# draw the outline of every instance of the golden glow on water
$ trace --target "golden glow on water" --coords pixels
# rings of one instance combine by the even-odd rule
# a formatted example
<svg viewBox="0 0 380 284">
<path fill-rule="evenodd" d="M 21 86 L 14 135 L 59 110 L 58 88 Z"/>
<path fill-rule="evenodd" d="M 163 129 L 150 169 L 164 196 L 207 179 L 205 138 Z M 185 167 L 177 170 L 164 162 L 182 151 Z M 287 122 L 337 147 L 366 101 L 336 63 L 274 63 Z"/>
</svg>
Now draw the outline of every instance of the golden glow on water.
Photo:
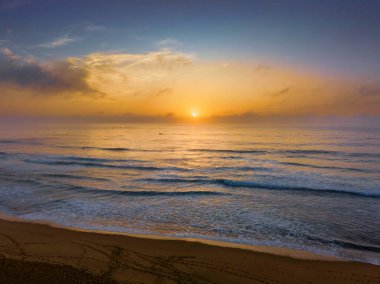
<svg viewBox="0 0 380 284">
<path fill-rule="evenodd" d="M 29 210 L 46 221 L 102 230 L 129 232 L 153 235 L 195 237 L 233 242 L 259 243 L 288 246 L 292 247 L 299 243 L 309 244 L 304 249 L 319 250 L 326 247 L 326 241 L 310 243 L 308 235 L 317 235 L 322 225 L 326 229 L 325 236 L 337 248 L 333 241 L 337 238 L 345 240 L 345 232 L 336 231 L 336 223 L 346 224 L 349 219 L 350 231 L 359 233 L 350 235 L 350 240 L 371 247 L 375 245 L 371 238 L 363 240 L 363 235 L 374 236 L 379 235 L 376 219 L 367 216 L 376 216 L 379 202 L 370 195 L 377 196 L 378 148 L 379 132 L 368 130 L 313 128 L 282 128 L 258 127 L 248 124 L 202 123 L 203 117 L 209 114 L 202 106 L 189 103 L 185 113 L 190 123 L 142 123 L 52 124 L 31 126 L 23 124 L 16 128 L 0 127 L 0 146 L 1 160 L 12 165 L 6 173 L 0 174 L 0 196 L 4 204 L 20 215 Z M 284 227 L 292 231 L 291 237 L 284 236 Z M 35 212 L 29 204 L 37 204 Z M 192 112 L 197 112 L 198 118 L 192 117 Z M 27 185 L 23 184 L 26 179 L 32 181 Z M 18 200 L 21 193 L 23 197 L 22 203 Z M 62 201 L 57 203 L 57 193 Z M 365 208 L 358 213 L 355 208 Z M 326 215 L 319 212 L 331 212 Z"/>
</svg>

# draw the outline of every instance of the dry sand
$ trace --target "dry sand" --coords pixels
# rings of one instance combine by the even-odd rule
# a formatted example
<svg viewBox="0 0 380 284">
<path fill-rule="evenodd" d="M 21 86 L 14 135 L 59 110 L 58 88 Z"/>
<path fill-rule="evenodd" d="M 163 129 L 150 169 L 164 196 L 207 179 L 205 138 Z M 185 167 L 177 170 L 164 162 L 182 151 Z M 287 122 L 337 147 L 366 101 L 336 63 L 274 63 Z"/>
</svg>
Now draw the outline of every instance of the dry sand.
<svg viewBox="0 0 380 284">
<path fill-rule="evenodd" d="M 224 247 L 180 240 L 169 240 L 142 238 L 129 236 L 82 232 L 32 223 L 0 220 L 0 284 L 27 283 L 68 283 L 72 284 L 79 283 L 263 283 L 268 284 L 327 283 L 380 283 L 380 266 L 361 263 L 326 260 L 299 259 L 244 249 Z"/>
</svg>

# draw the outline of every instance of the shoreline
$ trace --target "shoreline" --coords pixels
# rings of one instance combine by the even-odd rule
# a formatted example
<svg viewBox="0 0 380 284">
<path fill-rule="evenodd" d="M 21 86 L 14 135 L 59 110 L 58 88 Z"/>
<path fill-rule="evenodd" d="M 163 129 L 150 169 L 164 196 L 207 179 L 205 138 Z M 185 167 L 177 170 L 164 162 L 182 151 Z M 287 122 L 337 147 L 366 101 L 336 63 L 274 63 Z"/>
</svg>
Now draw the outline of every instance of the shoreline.
<svg viewBox="0 0 380 284">
<path fill-rule="evenodd" d="M 324 261 L 347 262 L 351 262 L 354 260 L 348 260 L 335 256 L 320 254 L 304 250 L 286 248 L 260 245 L 252 245 L 212 240 L 197 238 L 187 238 L 164 236 L 149 234 L 138 234 L 123 232 L 116 232 L 92 229 L 86 229 L 70 226 L 65 226 L 55 223 L 47 221 L 34 221 L 11 216 L 0 213 L 0 220 L 22 223 L 28 223 L 41 225 L 59 229 L 69 230 L 79 232 L 100 234 L 109 235 L 122 236 L 143 239 L 161 240 L 168 241 L 183 241 L 193 243 L 198 243 L 217 247 L 239 249 L 256 252 L 288 257 L 303 260 L 319 260 Z"/>
<path fill-rule="evenodd" d="M 7 284 L 9 271 L 18 277 L 28 277 L 39 281 L 32 283 L 67 283 L 58 280 L 64 275 L 77 275 L 73 277 L 88 279 L 92 277 L 99 282 L 66 282 L 70 283 L 158 283 L 217 283 L 277 283 L 290 284 L 313 283 L 377 283 L 380 278 L 380 266 L 371 264 L 333 259 L 317 259 L 297 258 L 284 254 L 273 254 L 267 251 L 256 251 L 244 246 L 237 247 L 223 246 L 219 243 L 167 238 L 149 238 L 138 236 L 77 230 L 30 222 L 20 221 L 17 217 L 10 220 L 0 219 L 0 280 Z M 10 283 L 25 283 L 25 278 L 23 281 Z"/>
</svg>

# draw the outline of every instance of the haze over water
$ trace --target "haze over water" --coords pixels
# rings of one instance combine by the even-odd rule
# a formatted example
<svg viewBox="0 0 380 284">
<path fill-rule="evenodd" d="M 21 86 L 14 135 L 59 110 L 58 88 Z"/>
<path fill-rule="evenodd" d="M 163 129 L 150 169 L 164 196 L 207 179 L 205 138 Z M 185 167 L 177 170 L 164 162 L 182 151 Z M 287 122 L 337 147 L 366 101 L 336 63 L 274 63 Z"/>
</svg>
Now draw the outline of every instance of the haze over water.
<svg viewBox="0 0 380 284">
<path fill-rule="evenodd" d="M 371 128 L 264 128 L 241 124 L 130 124 L 116 123 L 69 126 L 57 125 L 15 128 L 9 124 L 0 126 L 0 210 L 4 213 L 30 220 L 47 221 L 66 226 L 107 231 L 217 240 L 227 242 L 293 248 L 380 264 L 380 130 Z"/>
</svg>

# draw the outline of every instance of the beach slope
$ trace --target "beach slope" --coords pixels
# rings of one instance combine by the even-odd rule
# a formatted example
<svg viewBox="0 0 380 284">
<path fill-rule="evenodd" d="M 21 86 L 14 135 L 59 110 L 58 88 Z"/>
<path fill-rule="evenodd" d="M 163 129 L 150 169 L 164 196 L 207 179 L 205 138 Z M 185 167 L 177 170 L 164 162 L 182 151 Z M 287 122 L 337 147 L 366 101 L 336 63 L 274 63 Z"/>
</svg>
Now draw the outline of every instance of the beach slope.
<svg viewBox="0 0 380 284">
<path fill-rule="evenodd" d="M 13 221 L 0 220 L 0 283 L 35 283 L 263 283 L 267 284 L 284 283 L 294 284 L 301 283 L 380 283 L 380 266 L 361 263 L 323 260 L 300 259 L 243 249 L 224 247 L 179 240 L 165 240 L 77 231 L 39 224 Z"/>
</svg>

